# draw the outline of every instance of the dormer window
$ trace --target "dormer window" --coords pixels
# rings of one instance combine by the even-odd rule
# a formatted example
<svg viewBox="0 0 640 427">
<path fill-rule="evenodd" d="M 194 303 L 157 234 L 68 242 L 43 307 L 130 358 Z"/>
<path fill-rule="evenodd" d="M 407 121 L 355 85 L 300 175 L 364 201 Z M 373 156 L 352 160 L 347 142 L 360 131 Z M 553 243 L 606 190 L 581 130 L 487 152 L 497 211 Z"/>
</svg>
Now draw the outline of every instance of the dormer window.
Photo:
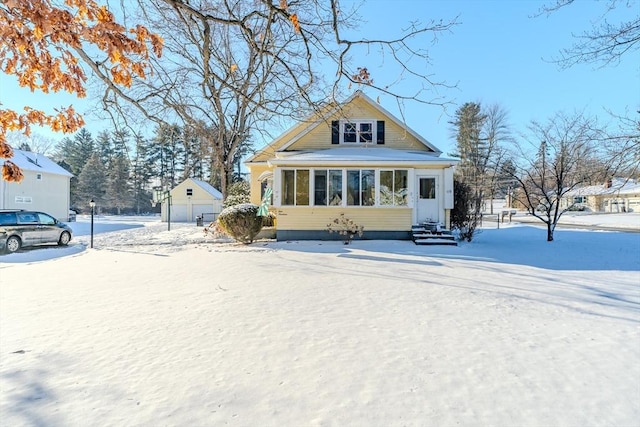
<svg viewBox="0 0 640 427">
<path fill-rule="evenodd" d="M 384 121 L 368 120 L 341 120 L 332 122 L 332 144 L 384 144 Z"/>
</svg>

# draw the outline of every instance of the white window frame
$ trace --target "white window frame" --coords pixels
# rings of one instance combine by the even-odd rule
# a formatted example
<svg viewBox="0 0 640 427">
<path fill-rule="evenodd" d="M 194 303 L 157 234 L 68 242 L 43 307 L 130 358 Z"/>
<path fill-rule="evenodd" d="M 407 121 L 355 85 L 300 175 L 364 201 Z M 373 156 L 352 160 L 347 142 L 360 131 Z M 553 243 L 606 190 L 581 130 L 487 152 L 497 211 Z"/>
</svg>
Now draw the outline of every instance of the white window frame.
<svg viewBox="0 0 640 427">
<path fill-rule="evenodd" d="M 371 144 L 376 144 L 377 138 L 377 121 L 370 119 L 362 120 L 364 119 L 358 119 L 356 120 L 340 120 L 339 136 L 339 140 L 340 144 L 352 145 Z M 351 125 L 352 124 L 356 126 L 356 142 L 351 142 L 345 141 L 344 137 L 347 129 L 346 130 L 347 125 Z M 362 124 L 369 124 L 371 127 L 371 141 L 360 141 L 361 133 L 361 128 L 360 130 Z"/>
<path fill-rule="evenodd" d="M 336 168 L 337 167 L 303 168 L 277 168 L 274 172 L 272 184 L 274 206 L 290 208 L 301 207 L 346 207 L 394 209 L 399 208 L 412 208 L 413 204 L 412 200 L 413 194 L 413 182 L 411 178 L 414 174 L 414 168 L 377 168 L 373 167 L 369 168 L 365 167 L 355 168 L 344 167 Z M 373 205 L 348 205 L 347 202 L 347 172 L 356 170 L 358 171 L 367 170 L 374 170 L 374 183 L 375 189 L 374 194 L 375 200 Z M 398 170 L 407 170 L 407 205 L 380 205 L 380 171 L 395 171 Z M 321 171 L 327 171 L 340 170 L 342 175 L 342 199 L 340 205 L 315 205 L 315 171 Z M 296 181 L 297 170 L 309 170 L 309 205 L 300 205 L 296 204 L 297 200 L 297 179 Z M 289 204 L 285 205 L 283 201 L 284 194 L 281 193 L 282 189 L 282 179 L 283 172 L 289 170 L 294 171 L 294 205 Z"/>
</svg>

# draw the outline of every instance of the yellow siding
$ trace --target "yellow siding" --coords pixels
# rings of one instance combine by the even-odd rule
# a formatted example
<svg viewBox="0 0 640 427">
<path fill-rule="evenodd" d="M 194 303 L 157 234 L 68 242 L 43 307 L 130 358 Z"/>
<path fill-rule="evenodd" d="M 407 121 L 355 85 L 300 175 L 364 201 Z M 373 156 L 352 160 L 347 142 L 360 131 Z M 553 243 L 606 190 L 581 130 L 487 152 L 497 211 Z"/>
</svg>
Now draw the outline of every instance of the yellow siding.
<svg viewBox="0 0 640 427">
<path fill-rule="evenodd" d="M 250 179 L 250 199 L 251 203 L 256 204 L 261 204 L 261 183 L 258 179 L 263 172 L 268 171 L 273 171 L 273 168 L 265 164 L 255 165 L 249 165 Z"/>
<path fill-rule="evenodd" d="M 384 231 L 410 230 L 412 222 L 412 210 L 408 208 L 364 208 L 358 207 L 354 208 L 312 207 L 282 207 L 276 209 L 278 229 L 285 230 L 326 230 L 328 224 L 342 213 L 357 224 L 364 226 L 365 235 L 367 230 Z"/>
<path fill-rule="evenodd" d="M 286 151 L 328 149 L 332 147 L 331 140 L 331 121 L 343 119 L 372 119 L 385 121 L 385 141 L 384 148 L 407 149 L 421 151 L 431 151 L 406 130 L 405 127 L 397 124 L 371 104 L 362 98 L 356 97 L 348 104 L 339 109 L 331 116 L 323 120 L 318 117 L 319 122 L 310 121 L 302 122 L 288 130 L 276 140 L 267 146 L 253 158 L 251 162 L 265 162 L 274 157 L 276 152 L 291 141 L 299 137 Z"/>
<path fill-rule="evenodd" d="M 420 151 L 428 151 L 430 150 L 410 134 L 402 127 L 398 125 L 361 98 L 356 98 L 353 102 L 340 110 L 326 121 L 320 124 L 299 140 L 286 149 L 287 151 L 304 150 L 311 150 L 332 148 L 331 139 L 331 121 L 343 119 L 372 119 L 385 121 L 385 143 L 382 147 L 398 149 L 408 149 Z"/>
</svg>

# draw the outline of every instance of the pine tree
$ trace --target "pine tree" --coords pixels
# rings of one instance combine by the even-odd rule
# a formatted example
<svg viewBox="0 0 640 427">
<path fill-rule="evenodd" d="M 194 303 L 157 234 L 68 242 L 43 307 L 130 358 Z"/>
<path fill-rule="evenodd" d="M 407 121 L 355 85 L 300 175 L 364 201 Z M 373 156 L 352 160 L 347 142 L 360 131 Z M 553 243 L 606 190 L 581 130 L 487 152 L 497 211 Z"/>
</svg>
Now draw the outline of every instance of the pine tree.
<svg viewBox="0 0 640 427">
<path fill-rule="evenodd" d="M 105 168 L 98 154 L 94 153 L 86 164 L 78 178 L 77 197 L 76 207 L 84 208 L 88 205 L 89 201 L 93 199 L 98 207 L 98 211 L 105 207 L 106 197 L 105 198 L 106 191 L 107 177 Z"/>
<path fill-rule="evenodd" d="M 150 208 L 150 201 L 152 197 L 148 189 L 148 185 L 153 175 L 153 163 L 148 161 L 150 149 L 150 141 L 139 135 L 135 135 L 135 155 L 132 162 L 132 170 L 131 176 L 133 188 L 133 203 L 136 213 L 139 214 L 144 210 Z"/>
<path fill-rule="evenodd" d="M 110 206 L 116 209 L 118 216 L 122 210 L 131 207 L 133 200 L 129 178 L 129 163 L 127 158 L 123 154 L 118 154 L 113 158 L 108 176 L 107 185 L 107 195 L 106 199 Z"/>
</svg>

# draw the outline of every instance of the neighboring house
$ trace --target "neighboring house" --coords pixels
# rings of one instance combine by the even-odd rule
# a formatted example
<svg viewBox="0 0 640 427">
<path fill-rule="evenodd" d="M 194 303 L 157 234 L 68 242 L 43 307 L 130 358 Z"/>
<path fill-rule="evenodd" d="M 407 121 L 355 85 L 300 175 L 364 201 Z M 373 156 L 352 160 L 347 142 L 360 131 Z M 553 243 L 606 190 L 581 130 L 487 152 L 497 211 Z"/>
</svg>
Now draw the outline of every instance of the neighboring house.
<svg viewBox="0 0 640 427">
<path fill-rule="evenodd" d="M 50 159 L 40 154 L 14 149 L 14 155 L 10 160 L 22 169 L 24 179 L 19 183 L 0 180 L 0 209 L 22 209 L 43 211 L 65 222 L 69 220 L 70 194 L 70 180 L 73 175 Z M 0 164 L 5 164 L 2 159 Z"/>
<path fill-rule="evenodd" d="M 250 171 L 251 203 L 259 204 L 266 188 L 272 188 L 272 210 L 277 216 L 277 239 L 331 239 L 326 226 L 342 213 L 357 224 L 364 226 L 364 239 L 410 239 L 412 225 L 429 220 L 437 222 L 449 229 L 450 223 L 450 211 L 453 207 L 453 173 L 457 160 L 440 157 L 441 151 L 358 90 L 343 104 L 329 111 L 327 119 L 311 119 L 294 126 L 248 160 L 246 164 Z"/>
<path fill-rule="evenodd" d="M 614 178 L 601 185 L 586 186 L 578 188 L 566 193 L 561 202 L 561 207 L 566 209 L 573 205 L 577 209 L 583 209 L 595 212 L 640 212 L 640 183 L 634 179 Z"/>
<path fill-rule="evenodd" d="M 206 214 L 216 217 L 221 212 L 223 199 L 222 193 L 206 182 L 192 178 L 188 178 L 179 184 L 171 190 L 171 221 L 180 222 L 196 222 L 196 217 Z M 162 203 L 161 212 L 162 221 L 166 222 L 168 214 L 167 205 L 167 200 Z"/>
</svg>

